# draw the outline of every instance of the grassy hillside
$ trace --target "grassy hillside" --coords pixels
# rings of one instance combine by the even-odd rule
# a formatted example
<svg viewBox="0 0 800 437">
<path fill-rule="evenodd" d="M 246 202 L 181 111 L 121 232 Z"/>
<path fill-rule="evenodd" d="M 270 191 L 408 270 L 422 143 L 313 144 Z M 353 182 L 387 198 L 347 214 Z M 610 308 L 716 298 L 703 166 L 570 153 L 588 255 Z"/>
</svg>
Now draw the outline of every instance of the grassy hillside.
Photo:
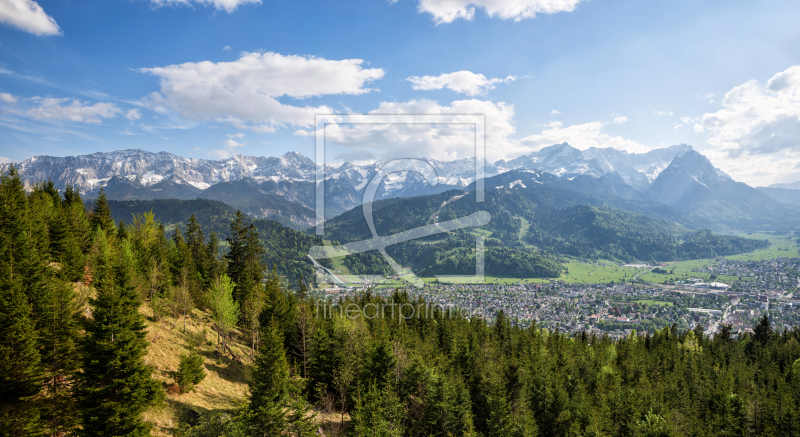
<svg viewBox="0 0 800 437">
<path fill-rule="evenodd" d="M 183 320 L 166 316 L 157 322 L 152 321 L 152 309 L 146 304 L 141 307 L 141 312 L 147 317 L 148 331 L 147 339 L 149 344 L 145 362 L 156 370 L 152 376 L 159 381 L 167 395 L 163 406 L 152 407 L 145 415 L 145 419 L 154 424 L 154 435 L 173 436 L 180 421 L 193 413 L 224 412 L 234 410 L 246 400 L 249 367 L 252 363 L 249 346 L 239 330 L 234 330 L 231 338 L 230 347 L 242 361 L 238 361 L 229 354 L 217 357 L 216 350 L 217 335 L 207 313 L 195 310 L 187 321 L 185 334 Z M 198 336 L 203 340 L 195 350 L 203 357 L 206 378 L 189 393 L 171 394 L 168 389 L 175 381 L 174 375 L 178 368 L 181 356 L 189 353 L 190 336 Z"/>
</svg>

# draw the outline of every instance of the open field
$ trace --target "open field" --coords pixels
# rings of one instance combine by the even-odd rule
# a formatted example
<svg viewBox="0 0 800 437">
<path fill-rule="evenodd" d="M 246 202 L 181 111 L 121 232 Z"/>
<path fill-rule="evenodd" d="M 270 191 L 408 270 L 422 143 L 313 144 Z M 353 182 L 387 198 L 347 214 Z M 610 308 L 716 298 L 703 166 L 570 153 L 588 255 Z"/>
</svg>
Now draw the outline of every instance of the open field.
<svg viewBox="0 0 800 437">
<path fill-rule="evenodd" d="M 485 284 L 514 284 L 522 282 L 523 283 L 548 283 L 549 280 L 538 278 L 511 278 L 488 276 L 485 277 Z M 438 280 L 434 277 L 427 277 L 421 279 L 427 284 L 439 283 L 465 284 L 476 283 L 474 277 L 470 276 L 455 276 L 447 278 L 446 280 Z"/>
<path fill-rule="evenodd" d="M 761 261 L 778 257 L 795 258 L 800 257 L 798 251 L 800 248 L 796 242 L 796 237 L 779 236 L 766 234 L 739 234 L 740 236 L 757 239 L 766 239 L 770 241 L 771 246 L 754 252 L 726 257 L 728 259 L 742 261 Z"/>
<path fill-rule="evenodd" d="M 558 279 L 567 282 L 598 283 L 605 283 L 613 281 L 618 282 L 622 280 L 630 280 L 636 275 L 650 270 L 646 268 L 623 267 L 609 261 L 602 261 L 596 264 L 591 262 L 586 263 L 575 261 L 563 265 L 568 269 L 568 273 L 563 274 Z"/>
<path fill-rule="evenodd" d="M 662 268 L 673 273 L 667 275 L 654 273 L 648 268 L 624 267 L 613 261 L 583 262 L 577 260 L 562 264 L 569 272 L 561 275 L 558 280 L 573 283 L 608 283 L 612 281 L 618 282 L 622 280 L 630 281 L 634 277 L 648 282 L 662 284 L 666 281 L 684 281 L 692 277 L 707 282 L 712 281 L 708 273 L 691 272 L 694 269 L 707 267 L 716 263 L 713 259 L 701 259 L 666 263 Z M 741 235 L 750 238 L 767 239 L 773 244 L 769 247 L 746 254 L 725 257 L 728 259 L 760 261 L 778 257 L 800 257 L 797 252 L 799 248 L 794 238 L 764 234 Z M 549 283 L 550 279 L 496 277 L 486 275 L 485 284 L 543 283 Z M 444 280 L 437 281 L 441 283 L 465 284 L 476 283 L 472 276 L 454 276 Z M 389 282 L 376 286 L 376 288 L 406 287 L 411 284 L 401 280 L 390 280 Z M 739 280 L 738 276 L 719 275 L 714 281 L 728 283 Z M 336 271 L 347 272 L 340 258 L 333 258 L 332 262 Z M 438 283 L 434 277 L 421 278 L 425 284 Z M 748 277 L 740 278 L 745 281 L 755 279 Z"/>
<path fill-rule="evenodd" d="M 668 302 L 652 300 L 636 300 L 638 301 L 634 301 L 634 302 L 645 305 L 652 305 L 667 306 L 671 306 L 675 305 L 671 302 Z"/>
</svg>

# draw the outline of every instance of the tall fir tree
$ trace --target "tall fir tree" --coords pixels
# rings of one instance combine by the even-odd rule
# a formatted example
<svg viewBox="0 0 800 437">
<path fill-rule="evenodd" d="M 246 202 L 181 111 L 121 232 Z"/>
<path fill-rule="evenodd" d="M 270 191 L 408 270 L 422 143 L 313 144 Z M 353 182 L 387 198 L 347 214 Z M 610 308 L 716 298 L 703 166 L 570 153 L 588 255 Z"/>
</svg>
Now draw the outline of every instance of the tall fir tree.
<svg viewBox="0 0 800 437">
<path fill-rule="evenodd" d="M 5 284 L 0 287 L 0 421 L 3 425 L 0 434 L 17 437 L 41 435 L 43 429 L 38 408 L 31 398 L 39 394 L 43 386 L 44 375 L 41 365 L 36 330 L 30 316 L 31 308 L 18 283 L 10 285 Z"/>
<path fill-rule="evenodd" d="M 93 232 L 98 226 L 107 233 L 112 231 L 115 227 L 107 197 L 102 186 L 99 191 L 97 199 L 94 202 L 90 219 L 90 225 Z"/>
<path fill-rule="evenodd" d="M 228 274 L 236 285 L 234 297 L 242 306 L 248 299 L 250 294 L 254 293 L 256 287 L 260 287 L 263 279 L 263 272 L 265 268 L 264 259 L 265 250 L 259 238 L 258 232 L 254 226 L 246 222 L 246 216 L 238 210 L 236 216 L 230 225 L 230 236 L 227 240 L 229 244 L 229 248 L 226 258 L 228 262 Z M 242 322 L 247 323 L 248 319 Z"/>
<path fill-rule="evenodd" d="M 79 392 L 79 403 L 83 417 L 82 436 L 140 436 L 149 435 L 151 425 L 142 420 L 142 412 L 163 398 L 163 393 L 158 382 L 151 378 L 153 369 L 145 364 L 143 360 L 147 347 L 144 319 L 138 311 L 141 299 L 131 283 L 132 265 L 131 245 L 126 239 L 121 243 L 116 263 L 112 261 L 111 251 L 104 232 L 99 226 L 95 235 L 96 257 L 94 279 L 97 296 L 93 301 L 92 319 L 87 325 L 87 336 L 84 347 L 85 352 Z"/>
<path fill-rule="evenodd" d="M 292 381 L 280 330 L 273 322 L 264 327 L 263 340 L 255 361 L 252 382 L 250 386 L 250 401 L 247 409 L 248 435 L 268 437 L 288 434 L 303 437 L 315 435 L 313 418 L 308 404 L 303 396 L 297 381 Z"/>
<path fill-rule="evenodd" d="M 285 400 L 289 393 L 289 367 L 283 346 L 283 339 L 277 326 L 270 324 L 265 327 L 261 346 L 254 365 L 252 382 L 250 386 L 250 401 L 248 406 L 250 431 L 252 436 L 276 436 L 281 434 L 287 426 Z"/>
</svg>

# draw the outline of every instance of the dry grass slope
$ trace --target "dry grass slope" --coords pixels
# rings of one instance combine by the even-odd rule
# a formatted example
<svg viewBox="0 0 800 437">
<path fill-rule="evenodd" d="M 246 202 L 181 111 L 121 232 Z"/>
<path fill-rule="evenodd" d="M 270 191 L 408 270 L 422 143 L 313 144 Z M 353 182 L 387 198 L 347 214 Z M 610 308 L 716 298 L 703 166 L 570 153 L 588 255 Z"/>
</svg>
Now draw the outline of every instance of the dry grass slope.
<svg viewBox="0 0 800 437">
<path fill-rule="evenodd" d="M 251 362 L 250 357 L 250 349 L 240 332 L 234 331 L 229 345 L 233 351 L 243 362 L 233 359 L 229 353 L 217 356 L 217 334 L 212 328 L 212 324 L 207 313 L 195 309 L 186 322 L 185 334 L 183 320 L 166 316 L 157 322 L 152 321 L 152 309 L 146 304 L 139 310 L 147 317 L 149 349 L 145 361 L 155 368 L 154 378 L 161 382 L 165 392 L 174 381 L 174 373 L 177 371 L 181 355 L 189 353 L 189 340 L 191 335 L 200 336 L 203 340 L 196 350 L 204 359 L 206 378 L 188 393 L 174 394 L 167 394 L 164 405 L 150 408 L 145 414 L 145 419 L 154 425 L 153 435 L 171 436 L 177 427 L 180 414 L 190 408 L 198 412 L 229 410 L 237 408 L 247 398 L 247 384 Z"/>
</svg>

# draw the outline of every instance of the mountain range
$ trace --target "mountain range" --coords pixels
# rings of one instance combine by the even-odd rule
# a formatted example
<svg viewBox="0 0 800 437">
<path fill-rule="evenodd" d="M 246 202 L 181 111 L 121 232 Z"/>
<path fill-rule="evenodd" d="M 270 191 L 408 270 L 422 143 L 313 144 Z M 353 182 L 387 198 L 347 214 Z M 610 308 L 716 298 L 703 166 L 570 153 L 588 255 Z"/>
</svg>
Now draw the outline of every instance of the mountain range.
<svg viewBox="0 0 800 437">
<path fill-rule="evenodd" d="M 668 205 L 684 214 L 684 222 L 693 221 L 696 226 L 721 230 L 782 230 L 798 228 L 798 210 L 793 196 L 775 193 L 786 188 L 757 189 L 736 181 L 712 165 L 706 157 L 684 144 L 636 154 L 609 148 L 592 148 L 582 151 L 563 142 L 514 159 L 486 163 L 485 174 L 487 182 L 494 177 L 533 171 L 537 175 L 535 181 L 520 182 L 548 185 L 596 195 L 613 203 L 621 199 L 649 201 L 654 212 Z M 59 189 L 71 184 L 91 199 L 102 186 L 109 199 L 126 200 L 180 199 L 185 200 L 200 198 L 221 201 L 256 218 L 273 220 L 298 230 L 314 225 L 316 167 L 313 161 L 294 151 L 279 157 L 261 157 L 237 155 L 225 160 L 210 160 L 181 157 L 167 152 L 152 153 L 140 150 L 119 151 L 71 157 L 35 156 L 15 165 L 27 184 L 50 179 Z M 439 183 L 432 188 L 421 174 L 411 171 L 390 174 L 384 178 L 374 200 L 437 194 L 450 190 L 464 190 L 475 184 L 475 160 L 461 159 L 452 161 L 425 160 L 434 169 Z M 385 163 L 377 162 L 361 165 L 345 162 L 337 165 L 325 164 L 325 185 L 326 219 L 330 219 L 362 204 L 367 184 Z M 656 213 L 639 212 L 656 217 Z"/>
</svg>

